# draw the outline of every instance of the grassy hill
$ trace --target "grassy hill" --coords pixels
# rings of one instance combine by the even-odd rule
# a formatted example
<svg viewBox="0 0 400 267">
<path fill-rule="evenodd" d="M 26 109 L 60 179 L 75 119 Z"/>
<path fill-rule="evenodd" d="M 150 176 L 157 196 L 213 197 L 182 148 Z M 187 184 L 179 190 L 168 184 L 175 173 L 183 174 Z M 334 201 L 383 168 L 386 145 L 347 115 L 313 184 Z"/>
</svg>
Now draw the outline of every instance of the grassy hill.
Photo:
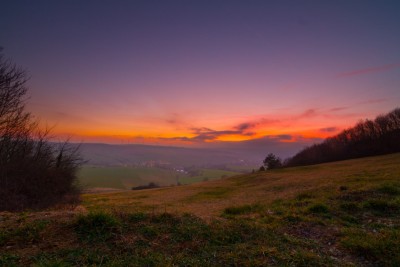
<svg viewBox="0 0 400 267">
<path fill-rule="evenodd" d="M 291 168 L 238 176 L 191 185 L 149 190 L 101 194 L 88 194 L 83 196 L 83 210 L 87 209 L 89 213 L 58 211 L 23 213 L 1 213 L 0 218 L 0 266 L 35 264 L 39 266 L 189 266 L 283 266 L 400 266 L 400 154 L 387 155 L 311 166 Z"/>
</svg>

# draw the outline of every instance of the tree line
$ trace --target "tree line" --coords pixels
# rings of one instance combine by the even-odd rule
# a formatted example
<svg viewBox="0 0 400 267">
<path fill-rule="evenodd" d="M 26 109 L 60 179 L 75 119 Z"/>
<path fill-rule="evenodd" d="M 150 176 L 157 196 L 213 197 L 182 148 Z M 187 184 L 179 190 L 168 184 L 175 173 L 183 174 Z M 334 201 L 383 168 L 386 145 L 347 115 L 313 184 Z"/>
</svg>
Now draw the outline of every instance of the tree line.
<svg viewBox="0 0 400 267">
<path fill-rule="evenodd" d="M 353 127 L 345 130 L 334 136 L 327 138 L 321 143 L 310 146 L 305 148 L 292 157 L 287 159 L 283 162 L 273 154 L 269 154 L 263 162 L 265 164 L 259 169 L 261 170 L 277 168 L 310 165 L 349 159 L 400 152 L 400 108 L 397 108 L 386 114 L 377 116 L 374 120 L 362 120 Z"/>
<path fill-rule="evenodd" d="M 386 154 L 400 152 L 400 108 L 397 108 L 392 111 L 384 115 L 379 115 L 373 120 L 366 119 L 361 121 L 351 128 L 344 130 L 340 133 L 332 137 L 325 139 L 322 143 L 313 145 L 302 150 L 294 156 L 286 160 L 284 165 L 288 167 L 293 166 L 308 165 L 341 160 Z"/>
</svg>

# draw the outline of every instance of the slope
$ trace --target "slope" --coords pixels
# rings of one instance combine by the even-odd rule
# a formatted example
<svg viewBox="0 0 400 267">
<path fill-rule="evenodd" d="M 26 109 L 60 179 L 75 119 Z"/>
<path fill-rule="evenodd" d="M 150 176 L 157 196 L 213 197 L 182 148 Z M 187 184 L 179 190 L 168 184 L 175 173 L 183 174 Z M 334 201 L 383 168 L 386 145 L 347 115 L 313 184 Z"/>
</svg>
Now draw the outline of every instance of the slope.
<svg viewBox="0 0 400 267">
<path fill-rule="evenodd" d="M 185 186 L 129 192 L 84 195 L 81 211 L 56 211 L 0 214 L 0 266 L 131 266 L 400 266 L 400 154 L 387 155 L 304 167 L 292 168 L 232 177 L 221 180 Z M 84 212 L 85 208 L 92 212 Z"/>
<path fill-rule="evenodd" d="M 309 166 L 289 168 L 236 176 L 230 178 L 193 185 L 173 187 L 135 192 L 125 192 L 103 195 L 84 195 L 85 205 L 89 210 L 114 209 L 124 211 L 153 211 L 188 212 L 204 218 L 219 216 L 225 207 L 256 203 L 269 204 L 276 200 L 293 198 L 300 194 L 318 193 L 318 197 L 327 198 L 339 195 L 345 191 L 350 192 L 364 190 L 391 182 L 400 182 L 400 154 L 392 154 L 384 156 L 364 158 Z M 340 188 L 347 188 L 341 192 Z"/>
</svg>

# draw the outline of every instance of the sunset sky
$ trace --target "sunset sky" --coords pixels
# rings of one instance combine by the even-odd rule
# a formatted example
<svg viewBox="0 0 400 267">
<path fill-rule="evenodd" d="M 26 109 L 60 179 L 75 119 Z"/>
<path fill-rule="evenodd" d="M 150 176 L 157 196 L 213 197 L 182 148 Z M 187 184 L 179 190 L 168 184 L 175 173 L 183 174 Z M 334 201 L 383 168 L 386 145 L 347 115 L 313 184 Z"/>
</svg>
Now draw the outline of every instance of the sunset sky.
<svg viewBox="0 0 400 267">
<path fill-rule="evenodd" d="M 29 109 L 43 124 L 53 128 L 53 134 L 59 138 L 71 137 L 73 141 L 90 142 L 154 144 L 189 146 L 205 146 L 222 141 L 273 140 L 277 143 L 314 141 L 332 135 L 362 119 L 371 118 L 400 106 L 400 1 L 281 1 L 196 1 L 192 0 L 178 1 L 81 1 L 33 1 L 3 0 L 1 5 L 0 28 L 0 45 L 4 48 L 3 53 L 29 72 Z"/>
</svg>

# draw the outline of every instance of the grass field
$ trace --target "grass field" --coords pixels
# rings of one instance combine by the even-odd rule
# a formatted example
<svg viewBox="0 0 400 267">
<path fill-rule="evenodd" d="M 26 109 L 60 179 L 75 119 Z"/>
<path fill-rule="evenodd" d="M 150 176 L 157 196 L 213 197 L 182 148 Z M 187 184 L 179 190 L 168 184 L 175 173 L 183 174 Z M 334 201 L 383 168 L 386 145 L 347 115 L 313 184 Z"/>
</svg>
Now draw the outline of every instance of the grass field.
<svg viewBox="0 0 400 267">
<path fill-rule="evenodd" d="M 86 188 L 103 188 L 130 189 L 135 186 L 146 185 L 151 182 L 153 182 L 161 186 L 176 185 L 178 182 L 182 184 L 189 184 L 206 180 L 213 180 L 235 175 L 239 173 L 230 171 L 209 169 L 200 169 L 200 174 L 196 176 L 191 176 L 174 171 L 160 168 L 140 167 L 114 167 L 92 166 L 84 165 L 78 173 L 80 185 Z"/>
<path fill-rule="evenodd" d="M 311 166 L 284 169 L 246 175 L 240 175 L 229 178 L 191 185 L 149 190 L 114 193 L 83 195 L 83 208 L 90 212 L 77 212 L 57 211 L 1 214 L 0 243 L 0 265 L 73 266 L 381 266 L 400 266 L 400 154 L 387 155 Z"/>
</svg>

